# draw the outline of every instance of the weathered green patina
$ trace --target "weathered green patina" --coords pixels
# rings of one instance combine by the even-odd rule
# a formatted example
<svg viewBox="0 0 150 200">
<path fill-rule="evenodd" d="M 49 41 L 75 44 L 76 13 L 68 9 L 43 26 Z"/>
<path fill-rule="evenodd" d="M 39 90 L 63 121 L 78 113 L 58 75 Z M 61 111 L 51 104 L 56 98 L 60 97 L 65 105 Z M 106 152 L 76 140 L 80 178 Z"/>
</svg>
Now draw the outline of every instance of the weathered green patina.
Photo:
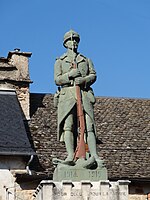
<svg viewBox="0 0 150 200">
<path fill-rule="evenodd" d="M 85 123 L 85 139 L 88 146 L 91 157 L 93 157 L 97 160 L 99 160 L 96 150 L 96 130 L 94 120 L 94 115 L 93 108 L 95 101 L 94 93 L 91 86 L 96 80 L 96 73 L 92 61 L 81 54 L 77 51 L 80 38 L 79 34 L 72 30 L 71 30 L 64 35 L 64 40 L 63 44 L 66 49 L 67 47 L 67 52 L 62 55 L 61 57 L 57 58 L 55 63 L 54 70 L 54 77 L 56 85 L 60 87 L 59 92 L 57 92 L 56 97 L 58 103 L 57 108 L 58 106 L 58 139 L 65 142 L 66 148 L 68 155 L 66 159 L 66 163 L 73 161 L 74 157 L 74 153 L 77 136 L 76 138 L 78 125 L 77 124 L 76 104 L 77 100 L 75 86 L 78 85 L 80 86 L 82 101 L 82 105 L 84 113 Z M 74 61 L 76 64 L 76 70 L 73 66 Z"/>
</svg>

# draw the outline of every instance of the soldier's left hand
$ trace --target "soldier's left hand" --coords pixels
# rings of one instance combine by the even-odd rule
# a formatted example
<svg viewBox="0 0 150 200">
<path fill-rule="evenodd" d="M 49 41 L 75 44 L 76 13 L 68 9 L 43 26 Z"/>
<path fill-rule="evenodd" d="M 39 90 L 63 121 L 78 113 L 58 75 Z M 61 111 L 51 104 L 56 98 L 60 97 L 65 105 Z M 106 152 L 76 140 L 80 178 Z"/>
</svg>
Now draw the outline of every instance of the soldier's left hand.
<svg viewBox="0 0 150 200">
<path fill-rule="evenodd" d="M 74 79 L 76 80 L 75 81 L 76 85 L 80 85 L 84 83 L 85 83 L 85 78 L 83 77 L 78 77 Z"/>
</svg>

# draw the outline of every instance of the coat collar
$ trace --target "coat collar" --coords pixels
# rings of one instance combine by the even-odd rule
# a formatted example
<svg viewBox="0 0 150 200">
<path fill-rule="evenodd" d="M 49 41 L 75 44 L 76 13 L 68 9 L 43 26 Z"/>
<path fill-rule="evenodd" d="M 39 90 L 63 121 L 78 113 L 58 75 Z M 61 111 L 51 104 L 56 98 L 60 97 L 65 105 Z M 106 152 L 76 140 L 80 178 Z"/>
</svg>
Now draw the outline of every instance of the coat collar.
<svg viewBox="0 0 150 200">
<path fill-rule="evenodd" d="M 72 58 L 66 53 L 64 53 L 60 58 L 61 60 L 65 60 L 66 62 L 70 62 L 71 63 L 72 62 Z M 84 60 L 85 62 L 86 58 L 84 56 L 79 53 L 78 54 L 76 60 L 77 63 L 82 62 Z"/>
</svg>

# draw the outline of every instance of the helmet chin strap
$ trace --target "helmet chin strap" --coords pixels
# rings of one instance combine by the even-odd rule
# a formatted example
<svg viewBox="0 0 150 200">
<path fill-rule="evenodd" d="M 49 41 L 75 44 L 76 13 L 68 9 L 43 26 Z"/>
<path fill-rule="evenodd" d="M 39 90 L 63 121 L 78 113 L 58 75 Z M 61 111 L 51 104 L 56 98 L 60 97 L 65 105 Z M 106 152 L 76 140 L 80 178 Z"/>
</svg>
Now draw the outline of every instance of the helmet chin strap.
<svg viewBox="0 0 150 200">
<path fill-rule="evenodd" d="M 74 46 L 73 41 L 73 33 L 71 31 L 71 37 L 72 47 L 72 55 L 74 51 L 73 50 L 74 50 L 73 47 Z"/>
</svg>

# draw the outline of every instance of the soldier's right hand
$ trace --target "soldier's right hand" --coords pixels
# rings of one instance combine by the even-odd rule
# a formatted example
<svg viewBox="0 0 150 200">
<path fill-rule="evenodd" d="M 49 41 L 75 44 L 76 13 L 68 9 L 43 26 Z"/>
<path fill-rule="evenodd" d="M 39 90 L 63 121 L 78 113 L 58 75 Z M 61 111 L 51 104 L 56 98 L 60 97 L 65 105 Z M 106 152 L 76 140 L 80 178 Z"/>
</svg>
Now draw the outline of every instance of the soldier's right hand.
<svg viewBox="0 0 150 200">
<path fill-rule="evenodd" d="M 71 69 L 71 70 L 68 74 L 69 78 L 75 78 L 81 75 L 79 70 L 77 69 Z"/>
</svg>

